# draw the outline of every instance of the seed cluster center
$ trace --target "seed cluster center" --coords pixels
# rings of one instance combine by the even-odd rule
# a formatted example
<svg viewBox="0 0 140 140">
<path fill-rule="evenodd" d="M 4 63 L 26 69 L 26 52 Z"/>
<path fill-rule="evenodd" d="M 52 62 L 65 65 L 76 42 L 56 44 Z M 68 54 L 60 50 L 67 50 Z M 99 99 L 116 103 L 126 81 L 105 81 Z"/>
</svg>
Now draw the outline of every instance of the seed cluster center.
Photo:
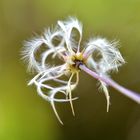
<svg viewBox="0 0 140 140">
<path fill-rule="evenodd" d="M 68 58 L 68 68 L 71 72 L 75 72 L 80 71 L 79 66 L 80 65 L 85 63 L 85 61 L 82 53 L 77 53 L 73 55 Z"/>
</svg>

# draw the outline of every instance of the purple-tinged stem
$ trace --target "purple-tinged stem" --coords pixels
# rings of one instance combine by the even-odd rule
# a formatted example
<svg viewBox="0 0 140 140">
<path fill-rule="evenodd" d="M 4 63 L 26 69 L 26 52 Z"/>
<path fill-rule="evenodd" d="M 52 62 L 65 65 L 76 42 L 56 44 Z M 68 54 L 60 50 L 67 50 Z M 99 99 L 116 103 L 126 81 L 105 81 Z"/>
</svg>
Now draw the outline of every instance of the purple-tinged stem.
<svg viewBox="0 0 140 140">
<path fill-rule="evenodd" d="M 79 65 L 79 68 L 93 77 L 98 80 L 100 80 L 104 82 L 108 85 L 111 86 L 122 93 L 123 94 L 125 95 L 139 104 L 140 104 L 140 94 L 137 93 L 125 88 L 114 81 L 108 77 L 104 76 L 102 76 L 93 71 L 89 69 L 84 65 L 80 64 L 82 65 Z"/>
</svg>

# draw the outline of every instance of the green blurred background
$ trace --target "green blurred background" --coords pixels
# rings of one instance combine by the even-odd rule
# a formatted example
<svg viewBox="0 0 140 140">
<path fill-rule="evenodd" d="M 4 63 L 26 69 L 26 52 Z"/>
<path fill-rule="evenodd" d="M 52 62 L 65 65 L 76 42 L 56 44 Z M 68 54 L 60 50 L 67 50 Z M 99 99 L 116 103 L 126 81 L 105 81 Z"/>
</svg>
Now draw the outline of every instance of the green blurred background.
<svg viewBox="0 0 140 140">
<path fill-rule="evenodd" d="M 97 81 L 82 72 L 81 75 L 80 82 L 77 88 L 72 94 L 81 97 L 74 104 L 76 113 L 76 117 L 72 116 L 69 104 L 63 104 L 58 105 L 58 111 L 65 125 L 63 126 L 58 122 L 49 104 L 37 95 L 35 87 L 27 87 L 27 83 L 31 77 L 26 71 L 26 67 L 20 59 L 20 49 L 21 51 L 23 41 L 31 37 L 35 32 L 39 33 L 43 31 L 43 29 L 53 24 L 56 24 L 57 19 L 64 19 L 68 16 L 73 15 L 83 22 L 84 27 L 83 31 L 84 35 L 83 40 L 87 41 L 88 38 L 92 36 L 98 36 L 100 35 L 109 39 L 115 39 L 120 40 L 120 44 L 122 47 L 120 49 L 127 62 L 120 70 L 118 74 L 112 74 L 113 79 L 130 89 L 140 92 L 140 75 L 139 77 L 140 68 L 140 0 L 70 0 L 13 0 L 0 0 L 0 90 L 0 140 L 79 140 L 136 140 L 140 140 L 140 106 L 111 88 L 110 87 L 111 104 L 109 113 L 106 112 L 106 101 L 103 93 L 100 93 L 97 88 Z"/>
</svg>

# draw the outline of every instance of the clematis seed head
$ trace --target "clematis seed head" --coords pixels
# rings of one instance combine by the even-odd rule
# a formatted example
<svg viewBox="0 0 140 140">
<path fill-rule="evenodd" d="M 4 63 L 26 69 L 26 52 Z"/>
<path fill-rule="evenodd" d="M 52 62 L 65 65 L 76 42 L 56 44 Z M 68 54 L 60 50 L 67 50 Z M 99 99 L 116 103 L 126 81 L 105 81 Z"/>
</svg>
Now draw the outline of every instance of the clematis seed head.
<svg viewBox="0 0 140 140">
<path fill-rule="evenodd" d="M 61 120 L 55 107 L 55 102 L 70 102 L 71 107 L 73 115 L 75 115 L 73 104 L 72 102 L 79 97 L 72 97 L 72 92 L 77 86 L 79 82 L 79 72 L 82 70 L 96 79 L 100 82 L 100 87 L 104 92 L 107 102 L 107 111 L 109 111 L 110 99 L 108 90 L 108 86 L 110 86 L 121 92 L 123 94 L 140 104 L 140 98 L 139 94 L 127 89 L 122 86 L 118 84 L 110 78 L 110 72 L 114 71 L 118 71 L 118 68 L 124 64 L 125 62 L 117 46 L 117 42 L 111 42 L 104 38 L 91 38 L 86 44 L 81 44 L 82 36 L 82 30 L 83 26 L 76 17 L 71 17 L 64 21 L 58 21 L 56 27 L 53 29 L 48 28 L 42 35 L 34 38 L 28 41 L 26 41 L 24 47 L 22 51 L 23 59 L 27 62 L 29 70 L 36 72 L 36 74 L 27 85 L 36 85 L 38 95 L 49 102 L 51 105 L 57 118 L 61 124 L 63 124 L 62 120 Z M 55 98 L 58 93 L 62 94 L 66 97 L 62 99 L 60 98 Z M 58 59 L 62 63 L 60 64 L 56 63 Z M 78 37 L 74 31 L 74 30 L 78 33 Z M 52 66 L 51 61 L 55 62 Z M 97 55 L 95 58 L 94 54 L 96 53 Z M 98 61 L 97 62 L 96 57 L 98 57 Z M 53 84 L 50 84 L 50 80 Z M 44 48 L 42 51 L 42 47 Z"/>
</svg>

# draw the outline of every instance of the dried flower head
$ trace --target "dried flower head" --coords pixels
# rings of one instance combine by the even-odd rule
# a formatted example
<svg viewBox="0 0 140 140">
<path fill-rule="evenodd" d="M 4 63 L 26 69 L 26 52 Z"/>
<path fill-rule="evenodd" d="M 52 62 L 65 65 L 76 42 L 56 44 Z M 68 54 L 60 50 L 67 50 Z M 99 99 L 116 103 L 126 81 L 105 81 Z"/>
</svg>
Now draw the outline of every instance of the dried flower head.
<svg viewBox="0 0 140 140">
<path fill-rule="evenodd" d="M 72 102 L 74 100 L 78 97 L 72 98 L 72 92 L 76 87 L 79 81 L 79 72 L 82 70 L 98 80 L 100 83 L 100 87 L 104 92 L 106 97 L 107 103 L 107 111 L 109 110 L 109 106 L 110 102 L 109 100 L 108 85 L 113 87 L 125 95 L 137 102 L 140 103 L 140 97 L 138 94 L 131 91 L 121 86 L 112 80 L 109 76 L 109 72 L 118 70 L 118 67 L 125 63 L 123 58 L 117 47 L 117 42 L 110 42 L 104 38 L 94 38 L 90 39 L 87 43 L 82 46 L 81 44 L 82 34 L 82 24 L 75 18 L 71 17 L 64 21 L 58 21 L 57 26 L 53 29 L 47 29 L 42 36 L 34 38 L 30 41 L 26 41 L 22 52 L 23 57 L 28 63 L 28 69 L 37 73 L 33 79 L 27 84 L 30 85 L 34 84 L 37 88 L 37 91 L 39 95 L 50 103 L 53 109 L 58 120 L 63 124 L 56 110 L 54 102 L 70 102 L 73 114 L 74 116 L 74 110 Z M 65 98 L 61 99 L 55 97 L 59 93 L 64 94 Z M 61 60 L 61 63 L 58 63 L 58 59 Z M 51 64 L 52 61 L 55 64 Z"/>
</svg>

